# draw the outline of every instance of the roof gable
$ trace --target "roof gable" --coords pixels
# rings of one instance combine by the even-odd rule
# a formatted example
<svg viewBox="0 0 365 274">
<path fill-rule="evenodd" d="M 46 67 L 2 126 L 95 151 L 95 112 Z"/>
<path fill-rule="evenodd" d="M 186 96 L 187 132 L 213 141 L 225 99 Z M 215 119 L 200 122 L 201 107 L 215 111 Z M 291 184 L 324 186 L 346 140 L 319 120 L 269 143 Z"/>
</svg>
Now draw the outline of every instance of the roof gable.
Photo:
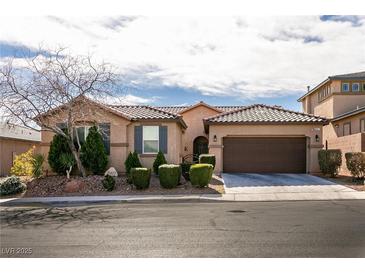
<svg viewBox="0 0 365 274">
<path fill-rule="evenodd" d="M 179 112 L 179 114 L 182 114 L 187 112 L 198 107 L 203 106 L 212 110 L 216 111 L 218 113 L 222 113 L 223 111 L 212 106 L 205 103 L 206 102 L 201 101 L 197 103 L 188 107 L 185 109 Z"/>
</svg>

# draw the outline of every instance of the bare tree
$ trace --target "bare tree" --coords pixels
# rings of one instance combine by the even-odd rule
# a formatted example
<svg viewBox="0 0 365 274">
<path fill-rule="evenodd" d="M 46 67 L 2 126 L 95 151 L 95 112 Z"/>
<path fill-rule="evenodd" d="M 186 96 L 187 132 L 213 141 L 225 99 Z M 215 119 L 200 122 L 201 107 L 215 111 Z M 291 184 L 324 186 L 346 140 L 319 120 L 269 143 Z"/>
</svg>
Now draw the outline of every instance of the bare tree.
<svg viewBox="0 0 365 274">
<path fill-rule="evenodd" d="M 85 176 L 85 170 L 80 160 L 80 154 L 75 143 L 81 144 L 75 129 L 77 123 L 89 118 L 88 104 L 94 104 L 94 100 L 101 101 L 106 97 L 113 96 L 118 90 L 118 76 L 111 65 L 104 62 L 94 63 L 92 56 L 74 56 L 68 53 L 66 49 L 60 48 L 55 51 L 42 51 L 34 57 L 22 58 L 19 65 L 19 59 L 11 59 L 4 65 L 0 66 L 0 110 L 6 119 L 20 123 L 31 128 L 38 124 L 41 128 L 64 136 L 75 159 L 78 168 L 83 176 Z M 66 124 L 67 128 L 66 133 L 59 124 L 60 120 Z M 104 105 L 100 104 L 101 110 Z"/>
</svg>

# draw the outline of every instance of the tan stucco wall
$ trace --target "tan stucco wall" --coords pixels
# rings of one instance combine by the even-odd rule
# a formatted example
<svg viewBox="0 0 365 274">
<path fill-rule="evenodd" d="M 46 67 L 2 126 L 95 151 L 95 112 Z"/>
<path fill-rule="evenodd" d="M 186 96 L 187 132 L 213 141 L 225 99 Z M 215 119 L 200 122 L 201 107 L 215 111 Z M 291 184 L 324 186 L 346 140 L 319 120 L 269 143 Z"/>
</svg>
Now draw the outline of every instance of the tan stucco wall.
<svg viewBox="0 0 365 274">
<path fill-rule="evenodd" d="M 82 120 L 85 121 L 91 121 L 79 124 L 90 124 L 90 122 L 94 121 L 98 123 L 110 123 L 110 153 L 108 166 L 112 166 L 116 168 L 117 171 L 124 171 L 124 162 L 126 158 L 127 152 L 127 126 L 131 122 L 122 117 L 96 107 L 87 106 L 88 110 L 84 112 L 85 114 Z M 54 133 L 47 130 L 41 130 L 41 153 L 48 156 L 49 147 L 53 137 Z M 57 118 L 58 121 L 54 121 L 55 123 L 65 121 L 64 115 L 59 115 Z M 44 168 L 51 174 L 51 169 L 46 161 Z"/>
<path fill-rule="evenodd" d="M 350 152 L 364 152 L 365 134 L 365 133 L 357 133 L 351 135 L 335 138 L 328 140 L 328 147 L 331 149 L 340 149 L 342 153 L 342 165 L 340 169 L 339 174 L 344 175 L 351 175 L 346 166 L 346 164 L 345 153 Z"/>
<path fill-rule="evenodd" d="M 134 126 L 145 125 L 151 125 L 168 126 L 168 153 L 164 155 L 168 163 L 180 164 L 181 160 L 182 153 L 181 152 L 181 140 L 182 130 L 180 126 L 175 122 L 133 122 L 128 127 L 128 142 L 129 144 L 128 149 L 128 153 L 134 151 Z M 146 154 L 140 154 L 139 157 L 141 162 L 144 167 L 152 168 L 153 163 L 155 159 L 156 155 Z M 123 173 L 125 170 L 123 165 L 123 167 Z"/>
<path fill-rule="evenodd" d="M 330 140 L 339 137 L 343 136 L 343 126 L 346 122 L 351 124 L 351 134 L 361 133 L 360 132 L 360 121 L 361 119 L 365 119 L 365 113 L 361 113 L 338 121 L 335 121 L 326 126 L 323 127 L 323 137 L 324 143 L 326 140 Z M 338 125 L 338 129 L 336 131 L 336 125 Z"/>
<path fill-rule="evenodd" d="M 34 146 L 35 148 L 35 153 L 39 153 L 39 146 L 40 142 L 7 138 L 0 137 L 0 176 L 6 176 L 10 175 L 10 170 L 13 165 L 13 159 L 14 161 L 16 155 L 18 155 L 27 151 Z"/>
<path fill-rule="evenodd" d="M 195 138 L 201 136 L 208 138 L 208 135 L 205 133 L 204 128 L 203 119 L 217 114 L 220 112 L 202 105 L 200 105 L 185 112 L 181 114 L 184 120 L 188 127 L 182 136 L 182 150 L 184 155 L 191 154 L 193 153 L 193 143 Z"/>
<path fill-rule="evenodd" d="M 310 173 L 315 173 L 319 172 L 318 158 L 317 154 L 322 147 L 322 125 L 211 125 L 209 129 L 210 133 L 209 144 L 209 152 L 216 155 L 216 165 L 215 172 L 218 173 L 222 172 L 223 166 L 223 137 L 232 136 L 302 136 L 309 137 L 309 146 L 307 156 L 307 171 Z M 317 134 L 320 138 L 319 142 L 314 141 Z M 213 137 L 215 134 L 217 137 L 217 142 L 214 142 Z"/>
</svg>

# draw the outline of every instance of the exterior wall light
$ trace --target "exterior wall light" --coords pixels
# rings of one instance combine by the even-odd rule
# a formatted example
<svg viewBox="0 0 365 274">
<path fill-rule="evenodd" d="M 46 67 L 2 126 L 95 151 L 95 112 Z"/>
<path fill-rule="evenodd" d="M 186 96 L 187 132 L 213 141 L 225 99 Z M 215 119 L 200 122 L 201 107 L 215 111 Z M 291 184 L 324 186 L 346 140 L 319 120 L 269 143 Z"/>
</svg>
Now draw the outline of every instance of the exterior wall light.
<svg viewBox="0 0 365 274">
<path fill-rule="evenodd" d="M 315 141 L 318 142 L 320 141 L 319 135 L 317 133 L 315 136 Z"/>
<path fill-rule="evenodd" d="M 217 142 L 217 136 L 215 134 L 213 137 L 213 142 Z"/>
</svg>

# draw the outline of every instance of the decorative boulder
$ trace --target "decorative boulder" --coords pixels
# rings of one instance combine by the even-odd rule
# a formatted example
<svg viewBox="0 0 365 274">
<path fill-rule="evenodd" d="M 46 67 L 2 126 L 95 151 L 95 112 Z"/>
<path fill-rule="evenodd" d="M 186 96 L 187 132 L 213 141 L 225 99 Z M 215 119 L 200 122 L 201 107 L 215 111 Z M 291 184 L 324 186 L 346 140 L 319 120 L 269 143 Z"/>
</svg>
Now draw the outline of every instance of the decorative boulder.
<svg viewBox="0 0 365 274">
<path fill-rule="evenodd" d="M 114 167 L 110 167 L 105 173 L 104 176 L 107 176 L 108 175 L 112 177 L 118 177 L 118 174 L 115 168 Z"/>
<path fill-rule="evenodd" d="M 64 191 L 68 193 L 72 193 L 81 191 L 84 187 L 85 186 L 84 182 L 75 180 L 70 180 L 72 181 L 68 181 L 65 186 Z"/>
</svg>

